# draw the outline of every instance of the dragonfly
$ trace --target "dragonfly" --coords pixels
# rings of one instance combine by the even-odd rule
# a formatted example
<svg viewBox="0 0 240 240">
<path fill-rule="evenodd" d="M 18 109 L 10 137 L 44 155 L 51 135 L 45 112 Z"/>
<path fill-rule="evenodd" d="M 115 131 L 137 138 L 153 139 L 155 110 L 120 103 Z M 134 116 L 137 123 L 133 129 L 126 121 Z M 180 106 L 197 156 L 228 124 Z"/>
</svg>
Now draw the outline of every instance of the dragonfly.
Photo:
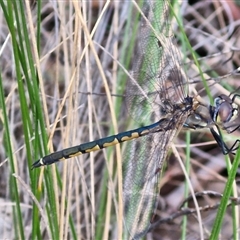
<svg viewBox="0 0 240 240">
<path fill-rule="evenodd" d="M 192 129 L 209 128 L 221 149 L 224 154 L 232 152 L 238 148 L 239 140 L 236 141 L 233 146 L 229 148 L 223 140 L 220 130 L 226 130 L 229 134 L 239 128 L 240 124 L 240 115 L 238 106 L 234 103 L 238 94 L 231 96 L 221 95 L 215 98 L 214 105 L 207 106 L 199 101 L 196 96 L 189 96 L 188 81 L 187 74 L 181 66 L 182 58 L 179 50 L 173 41 L 170 25 L 168 19 L 170 10 L 168 1 L 148 1 L 142 10 L 137 8 L 140 13 L 140 25 L 141 45 L 139 53 L 139 60 L 134 67 L 136 69 L 129 79 L 126 89 L 126 97 L 132 116 L 145 122 L 151 122 L 144 126 L 93 141 L 70 147 L 43 157 L 33 163 L 32 167 L 36 168 L 56 163 L 60 161 L 95 151 L 127 141 L 133 140 L 127 145 L 123 163 L 123 175 L 124 222 L 128 236 L 132 239 L 138 239 L 144 236 L 149 230 L 154 209 L 156 205 L 158 195 L 160 191 L 159 186 L 160 177 L 166 157 L 174 139 L 183 127 Z M 155 15 L 161 16 L 156 20 Z"/>
<path fill-rule="evenodd" d="M 186 128 L 194 129 L 209 128 L 212 134 L 222 151 L 224 155 L 231 153 L 238 149 L 238 144 L 240 140 L 236 140 L 234 144 L 229 148 L 224 142 L 220 133 L 220 128 L 230 133 L 235 131 L 240 128 L 240 119 L 239 108 L 234 102 L 235 98 L 240 96 L 239 94 L 234 94 L 232 98 L 223 94 L 215 98 L 215 105 L 213 106 L 200 105 L 200 103 L 194 103 L 194 98 L 187 96 L 181 104 L 175 104 L 171 106 L 173 113 L 170 112 L 171 117 L 167 116 L 159 120 L 158 122 L 132 130 L 123 132 L 110 136 L 61 150 L 47 155 L 33 163 L 32 167 L 37 168 L 41 166 L 50 165 L 57 162 L 95 151 L 127 141 L 128 141 L 145 136 L 149 134 L 161 132 L 162 133 L 172 130 L 178 126 L 179 122 L 178 117 L 188 116 L 185 121 L 181 125 Z M 217 131 L 212 127 L 216 127 L 218 131 Z"/>
</svg>

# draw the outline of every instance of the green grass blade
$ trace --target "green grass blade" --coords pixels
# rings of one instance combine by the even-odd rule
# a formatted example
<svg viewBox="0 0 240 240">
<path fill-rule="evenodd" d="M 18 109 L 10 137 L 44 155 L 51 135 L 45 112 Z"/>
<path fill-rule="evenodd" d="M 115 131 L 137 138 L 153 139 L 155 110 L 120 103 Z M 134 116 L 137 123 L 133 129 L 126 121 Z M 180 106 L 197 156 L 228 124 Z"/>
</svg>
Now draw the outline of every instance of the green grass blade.
<svg viewBox="0 0 240 240">
<path fill-rule="evenodd" d="M 214 240 L 220 239 L 219 238 L 219 234 L 221 230 L 222 226 L 222 224 L 225 214 L 229 198 L 231 196 L 233 183 L 235 179 L 237 172 L 239 168 L 240 160 L 240 150 L 239 148 L 234 159 L 231 170 L 229 172 L 228 180 L 227 180 L 221 201 L 214 223 L 211 234 L 209 239 Z"/>
</svg>

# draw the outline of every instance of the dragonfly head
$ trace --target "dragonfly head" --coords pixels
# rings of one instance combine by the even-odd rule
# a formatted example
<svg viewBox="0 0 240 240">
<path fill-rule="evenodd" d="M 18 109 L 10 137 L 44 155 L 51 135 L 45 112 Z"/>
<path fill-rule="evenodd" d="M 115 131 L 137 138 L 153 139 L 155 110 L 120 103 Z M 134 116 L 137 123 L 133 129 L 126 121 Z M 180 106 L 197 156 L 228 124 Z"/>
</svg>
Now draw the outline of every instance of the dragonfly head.
<svg viewBox="0 0 240 240">
<path fill-rule="evenodd" d="M 218 96 L 215 100 L 215 105 L 214 107 L 210 107 L 210 112 L 212 119 L 215 124 L 219 124 L 225 130 L 229 133 L 231 133 L 240 128 L 240 113 L 238 105 L 234 102 L 235 98 L 240 96 L 239 94 L 235 94 L 232 98 L 230 96 L 222 95 Z"/>
<path fill-rule="evenodd" d="M 232 120 L 236 116 L 238 112 L 238 108 L 233 105 L 235 105 L 230 97 L 229 97 L 225 95 L 221 95 L 214 99 L 215 106 L 211 108 L 210 109 L 213 121 L 217 123 L 221 123 L 223 124 L 228 122 Z"/>
</svg>

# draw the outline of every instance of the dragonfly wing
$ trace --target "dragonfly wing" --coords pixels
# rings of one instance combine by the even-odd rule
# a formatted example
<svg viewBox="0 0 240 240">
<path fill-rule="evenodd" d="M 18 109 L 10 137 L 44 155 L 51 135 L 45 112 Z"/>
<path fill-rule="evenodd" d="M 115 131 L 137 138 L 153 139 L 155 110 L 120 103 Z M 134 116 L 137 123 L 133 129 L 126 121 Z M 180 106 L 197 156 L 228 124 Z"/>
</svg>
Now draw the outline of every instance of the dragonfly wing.
<svg viewBox="0 0 240 240">
<path fill-rule="evenodd" d="M 137 121 L 142 120 L 145 124 L 147 119 L 153 119 L 161 117 L 168 111 L 167 106 L 172 103 L 176 104 L 182 102 L 187 95 L 188 91 L 187 86 L 188 79 L 181 67 L 180 63 L 182 60 L 181 54 L 177 48 L 173 43 L 173 39 L 169 22 L 169 8 L 168 1 L 150 1 L 146 3 L 143 12 L 147 18 L 141 15 L 140 34 L 140 45 L 137 50 L 137 57 L 138 61 L 134 67 L 134 72 L 131 78 L 128 79 L 128 85 L 126 88 L 126 95 L 128 104 L 129 112 Z M 134 106 L 141 106 L 141 108 L 137 108 Z"/>
<path fill-rule="evenodd" d="M 149 134 L 150 135 L 145 136 L 128 143 L 126 147 L 125 158 L 123 164 L 124 182 L 123 186 L 124 198 L 124 224 L 128 235 L 127 240 L 129 238 L 138 239 L 146 234 L 151 224 L 151 218 L 153 217 L 154 209 L 156 205 L 157 196 L 159 195 L 159 181 L 162 168 L 165 159 L 170 145 L 177 131 L 173 129 L 165 132 Z"/>
<path fill-rule="evenodd" d="M 124 151 L 125 159 L 123 163 L 124 183 L 123 182 L 125 221 L 125 225 L 131 239 L 137 239 L 145 235 L 151 224 L 151 220 L 159 191 L 159 181 L 163 163 L 166 157 L 168 150 L 175 135 L 181 128 L 186 119 L 189 114 L 187 108 L 180 109 L 188 94 L 187 85 L 188 79 L 180 65 L 181 55 L 179 51 L 172 42 L 172 35 L 170 25 L 168 22 L 169 8 L 168 1 L 148 1 L 143 8 L 143 13 L 147 17 L 141 16 L 141 21 L 140 25 L 141 29 L 140 37 L 139 60 L 136 64 L 135 71 L 129 80 L 126 89 L 126 95 L 128 103 L 129 112 L 137 121 L 141 120 L 145 124 L 156 122 L 164 116 L 169 120 L 169 126 L 162 132 L 152 133 L 133 141 L 127 145 L 127 151 Z"/>
</svg>

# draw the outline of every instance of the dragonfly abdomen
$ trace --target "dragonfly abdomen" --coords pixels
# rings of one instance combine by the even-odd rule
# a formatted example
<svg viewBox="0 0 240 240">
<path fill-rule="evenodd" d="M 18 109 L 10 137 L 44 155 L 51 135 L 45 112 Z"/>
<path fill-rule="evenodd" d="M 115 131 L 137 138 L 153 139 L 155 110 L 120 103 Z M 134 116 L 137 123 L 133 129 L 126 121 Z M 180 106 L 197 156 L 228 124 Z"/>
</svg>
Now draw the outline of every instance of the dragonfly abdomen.
<svg viewBox="0 0 240 240">
<path fill-rule="evenodd" d="M 63 160 L 83 154 L 93 152 L 91 151 L 96 151 L 107 147 L 115 145 L 122 142 L 131 140 L 149 134 L 150 130 L 157 127 L 160 123 L 158 122 L 151 125 L 139 128 L 121 133 L 104 138 L 90 142 L 81 144 L 73 147 L 67 148 L 63 150 L 49 154 L 49 155 L 45 156 L 37 161 L 33 164 L 32 168 L 36 168 L 41 166 L 48 165 L 55 163 L 61 160 Z"/>
</svg>

